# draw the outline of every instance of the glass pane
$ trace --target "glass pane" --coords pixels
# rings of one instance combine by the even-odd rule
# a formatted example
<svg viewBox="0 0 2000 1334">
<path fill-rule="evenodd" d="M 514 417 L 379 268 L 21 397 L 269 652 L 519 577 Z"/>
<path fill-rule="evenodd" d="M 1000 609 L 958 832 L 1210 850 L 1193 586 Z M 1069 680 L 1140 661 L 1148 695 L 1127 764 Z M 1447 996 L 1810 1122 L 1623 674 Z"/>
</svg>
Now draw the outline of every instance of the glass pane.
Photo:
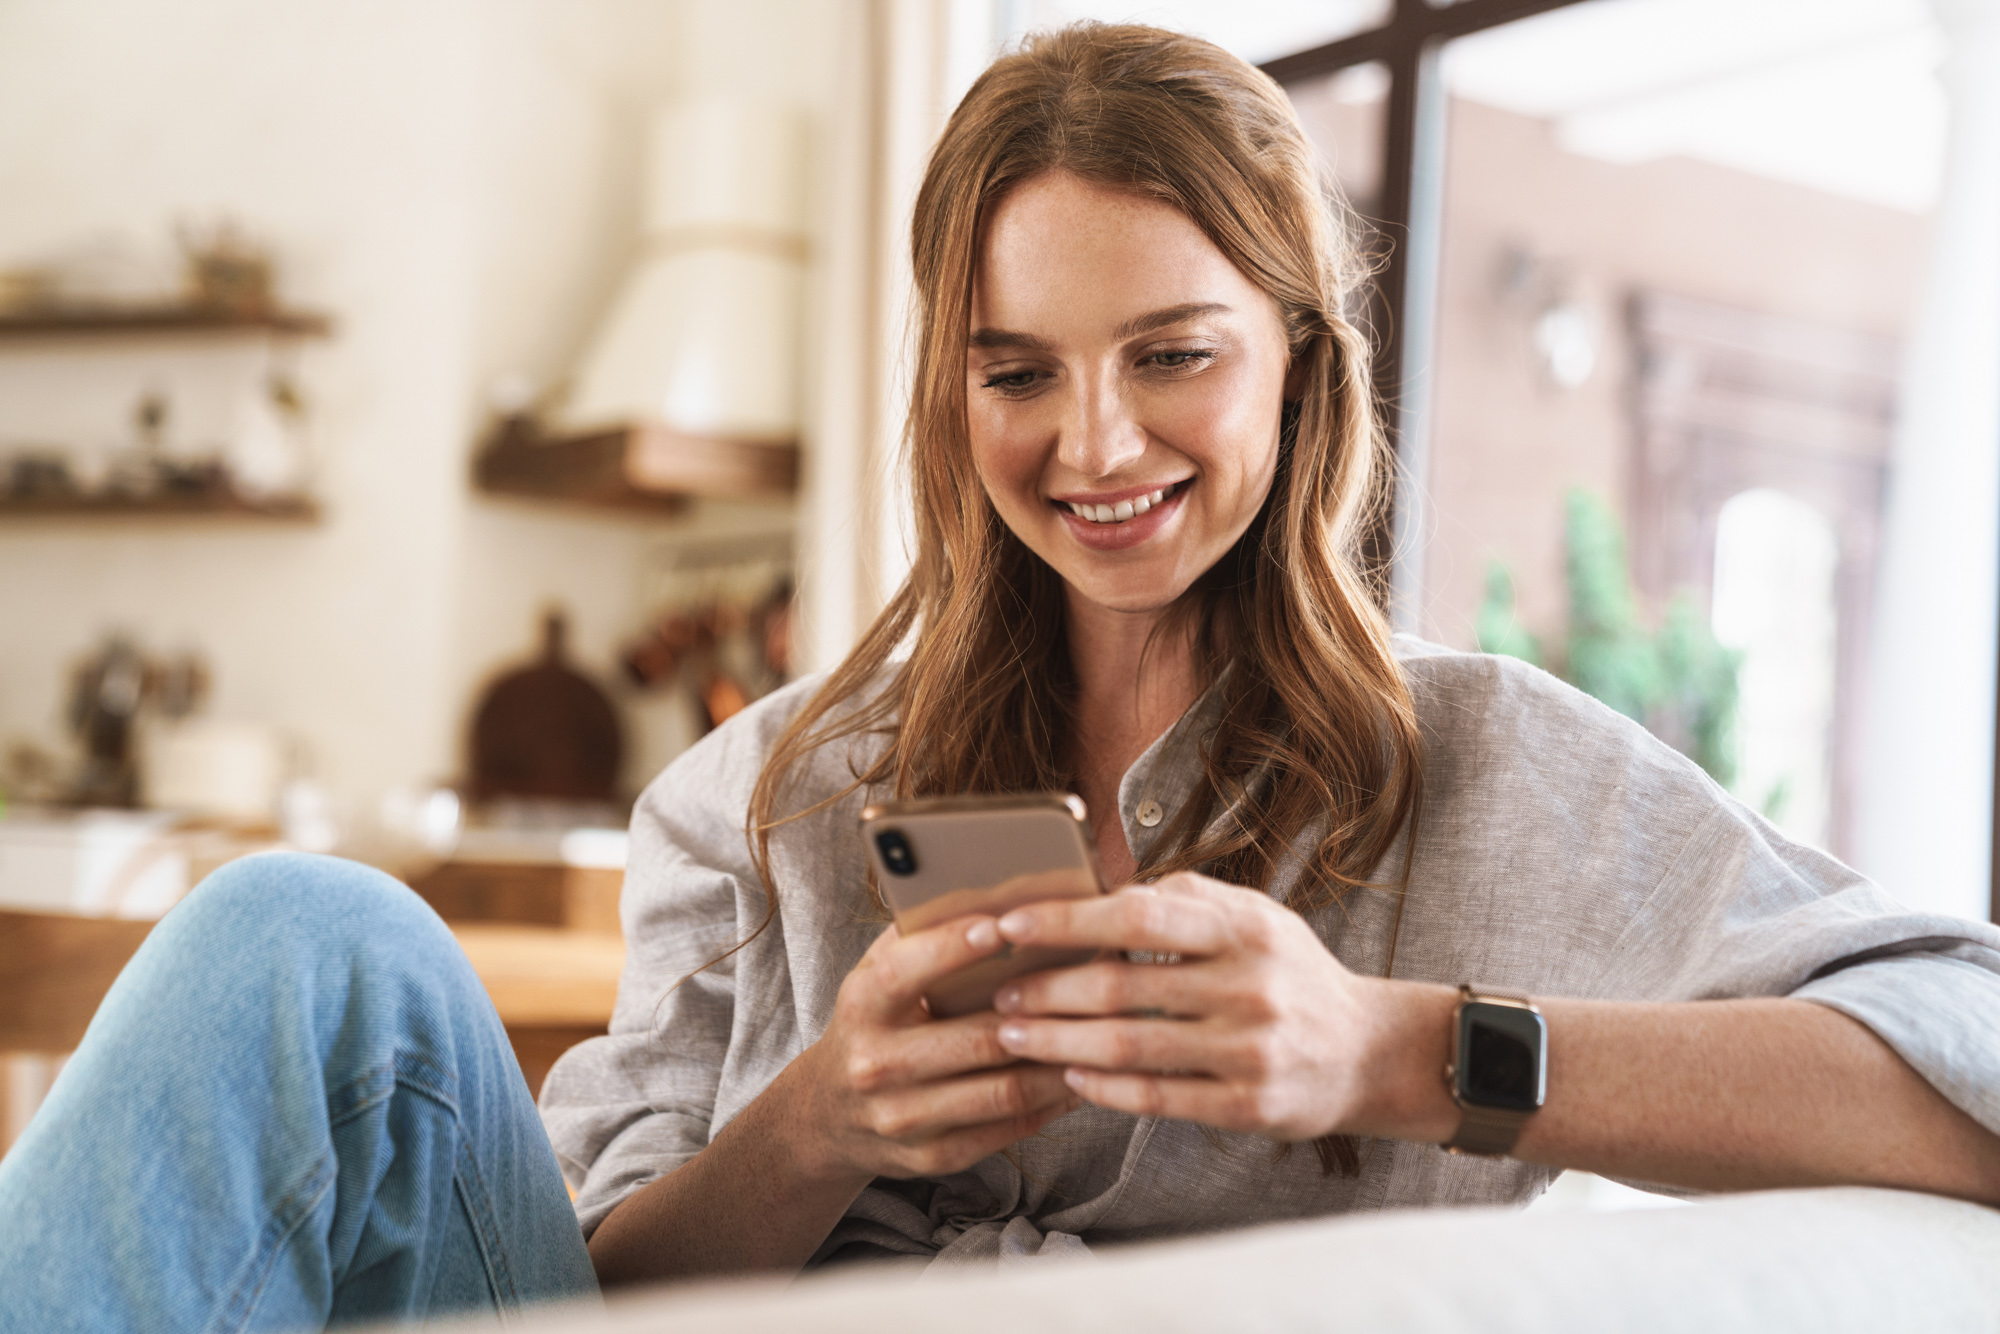
<svg viewBox="0 0 2000 1334">
<path fill-rule="evenodd" d="M 1938 247 L 2000 227 L 1989 193 L 1958 185 L 1947 160 L 1949 88 L 2000 72 L 1959 69 L 1929 7 L 1911 0 L 1597 0 L 1456 42 L 1443 55 L 1450 102 L 1435 351 L 1412 385 L 1431 399 L 1416 628 L 1453 647 L 1501 649 L 1532 657 L 1644 721 L 1794 835 L 1856 861 L 1909 900 L 1984 916 L 1992 714 L 1995 465 L 1946 427 L 1990 410 L 1973 378 L 1918 348 L 1986 347 L 2000 332 L 2000 292 L 1953 290 L 1994 283 L 1990 261 L 1950 267 Z M 1343 103 L 1334 80 L 1292 92 L 1354 200 L 1366 208 L 1381 174 L 1363 141 L 1379 131 L 1379 105 L 1352 92 L 1380 76 L 1355 73 Z M 1651 683 L 1625 697 L 1572 663 L 1578 599 L 1612 586 L 1628 592 Z M 1926 683 L 1899 644 L 1930 634 L 1903 625 L 1922 606 L 1972 666 Z M 1912 815 L 1859 760 L 1904 736 L 1922 743 L 1897 755 L 1902 787 L 1931 808 Z M 1881 830 L 1921 817 L 1944 862 Z M 1871 697 L 1900 708 L 1886 744 L 1868 722 Z M 1950 711 L 1928 698 L 1955 690 Z"/>
<path fill-rule="evenodd" d="M 1385 66 L 1373 62 L 1343 69 L 1329 76 L 1292 85 L 1287 89 L 1307 131 L 1329 165 L 1342 194 L 1357 220 L 1377 216 L 1384 166 L 1383 152 L 1389 75 Z"/>
<path fill-rule="evenodd" d="M 1774 488 L 1754 488 L 1725 500 L 1717 517 L 1711 620 L 1716 639 L 1742 656 L 1737 676 L 1734 788 L 1742 798 L 1796 841 L 1825 847 L 1831 831 L 1832 763 L 1829 748 L 1835 725 L 1839 540 L 1833 524 L 1818 509 Z"/>
</svg>

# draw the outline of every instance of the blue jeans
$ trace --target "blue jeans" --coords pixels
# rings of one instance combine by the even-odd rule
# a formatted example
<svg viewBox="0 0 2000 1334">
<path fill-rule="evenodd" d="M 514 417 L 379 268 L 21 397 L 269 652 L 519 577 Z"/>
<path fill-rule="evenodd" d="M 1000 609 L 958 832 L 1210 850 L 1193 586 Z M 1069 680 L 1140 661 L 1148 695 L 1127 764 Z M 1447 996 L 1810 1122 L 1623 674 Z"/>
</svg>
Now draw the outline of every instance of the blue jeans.
<svg viewBox="0 0 2000 1334">
<path fill-rule="evenodd" d="M 331 1323 L 501 1310 L 563 1298 L 596 1299 L 595 1278 L 550 1145 L 497 1015 L 450 931 L 414 893 L 382 873 L 333 858 L 271 853 L 234 862 L 210 877 L 156 927 L 113 986 L 39 1113 L 0 1165 L 0 1331 L 220 1331 L 319 1328 Z"/>
</svg>

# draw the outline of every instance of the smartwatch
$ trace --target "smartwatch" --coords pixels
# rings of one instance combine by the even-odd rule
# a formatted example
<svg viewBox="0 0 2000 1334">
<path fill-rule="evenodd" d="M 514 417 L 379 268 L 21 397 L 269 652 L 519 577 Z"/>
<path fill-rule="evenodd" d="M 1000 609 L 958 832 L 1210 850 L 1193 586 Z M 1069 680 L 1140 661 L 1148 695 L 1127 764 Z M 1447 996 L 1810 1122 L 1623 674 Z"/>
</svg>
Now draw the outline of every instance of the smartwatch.
<svg viewBox="0 0 2000 1334">
<path fill-rule="evenodd" d="M 1444 1073 L 1453 1101 L 1463 1110 L 1460 1124 L 1452 1139 L 1441 1147 L 1450 1153 L 1495 1156 L 1511 1152 L 1526 1121 L 1546 1100 L 1546 1023 L 1541 1013 L 1525 995 L 1462 984 L 1454 1018 L 1451 1060 Z"/>
</svg>

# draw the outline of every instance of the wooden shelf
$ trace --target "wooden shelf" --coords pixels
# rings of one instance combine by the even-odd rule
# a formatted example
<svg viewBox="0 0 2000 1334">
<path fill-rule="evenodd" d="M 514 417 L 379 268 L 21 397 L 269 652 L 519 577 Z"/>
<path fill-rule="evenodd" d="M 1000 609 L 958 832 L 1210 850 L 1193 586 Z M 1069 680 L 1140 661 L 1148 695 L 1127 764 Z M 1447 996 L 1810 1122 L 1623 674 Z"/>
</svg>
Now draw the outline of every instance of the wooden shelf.
<svg viewBox="0 0 2000 1334">
<path fill-rule="evenodd" d="M 166 306 L 149 307 L 30 311 L 0 314 L 0 340 L 16 340 L 157 334 L 195 334 L 261 333 L 301 337 L 322 337 L 331 333 L 331 320 L 323 314 L 295 311 L 274 311 L 258 314 L 244 314 L 202 307 Z"/>
<path fill-rule="evenodd" d="M 196 495 L 116 496 L 71 496 L 18 499 L 0 498 L 0 522 L 22 519 L 94 517 L 132 518 L 157 516 L 176 518 L 208 517 L 310 523 L 320 518 L 317 503 L 300 497 L 256 502 L 237 495 L 200 494 Z"/>
<path fill-rule="evenodd" d="M 799 461 L 796 443 L 731 441 L 685 435 L 658 424 L 640 424 L 578 435 L 544 435 L 530 417 L 504 419 L 474 460 L 474 483 L 484 491 L 546 501 L 670 513 L 683 510 L 692 497 L 783 501 L 796 493 Z"/>
<path fill-rule="evenodd" d="M 319 517 L 318 505 L 304 496 L 259 501 L 236 493 L 220 468 L 205 476 L 198 467 L 191 475 L 165 479 L 174 488 L 144 495 L 80 493 L 59 476 L 44 487 L 22 482 L 19 475 L 0 477 L 0 521 L 33 519 L 193 517 L 311 522 Z M 323 314 L 301 311 L 242 312 L 184 303 L 171 305 L 0 311 L 0 344 L 53 339 L 71 340 L 133 336 L 207 336 L 322 337 L 331 331 L 332 321 Z M 8 494 L 17 485 L 23 494 Z"/>
</svg>

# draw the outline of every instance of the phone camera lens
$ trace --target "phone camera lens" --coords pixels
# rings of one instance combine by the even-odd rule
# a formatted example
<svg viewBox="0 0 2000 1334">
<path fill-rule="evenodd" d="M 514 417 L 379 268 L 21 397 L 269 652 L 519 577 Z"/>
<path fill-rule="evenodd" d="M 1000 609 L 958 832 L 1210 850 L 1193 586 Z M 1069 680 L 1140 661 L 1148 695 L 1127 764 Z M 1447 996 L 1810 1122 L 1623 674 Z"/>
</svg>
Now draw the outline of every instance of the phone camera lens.
<svg viewBox="0 0 2000 1334">
<path fill-rule="evenodd" d="M 874 837 L 884 866 L 891 874 L 898 876 L 910 876 L 917 872 L 917 864 L 913 850 L 904 834 L 900 830 L 889 829 L 878 832 Z"/>
</svg>

